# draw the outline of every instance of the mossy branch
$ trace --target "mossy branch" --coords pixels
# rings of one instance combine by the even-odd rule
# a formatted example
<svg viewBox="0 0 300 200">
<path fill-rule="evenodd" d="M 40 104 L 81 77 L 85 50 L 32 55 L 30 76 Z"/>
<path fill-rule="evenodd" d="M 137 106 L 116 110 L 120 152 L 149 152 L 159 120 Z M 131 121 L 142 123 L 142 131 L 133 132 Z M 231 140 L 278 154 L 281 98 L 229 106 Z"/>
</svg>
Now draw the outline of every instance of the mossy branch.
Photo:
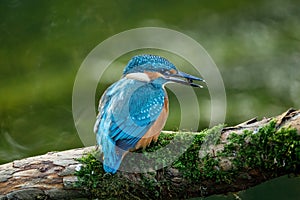
<svg viewBox="0 0 300 200">
<path fill-rule="evenodd" d="M 270 179 L 287 174 L 299 174 L 300 164 L 300 111 L 290 110 L 274 118 L 266 118 L 260 121 L 253 119 L 233 127 L 224 127 L 220 125 L 199 133 L 181 132 L 162 133 L 157 143 L 153 144 L 148 148 L 140 151 L 148 160 L 144 163 L 139 164 L 139 171 L 146 171 L 142 173 L 131 173 L 120 171 L 116 175 L 106 174 L 103 170 L 99 153 L 92 147 L 55 153 L 49 153 L 45 155 L 17 161 L 0 166 L 0 198 L 17 198 L 27 197 L 45 199 L 69 198 L 76 197 L 105 198 L 140 199 L 174 199 L 207 196 L 216 194 L 240 191 Z M 166 145 L 177 141 L 189 140 L 191 143 L 187 150 L 179 158 L 172 160 L 172 149 L 167 149 Z M 132 168 L 137 167 L 138 162 L 129 157 L 121 163 Z M 162 148 L 166 149 L 163 154 L 153 156 L 152 152 Z M 153 169 L 149 169 L 150 161 L 159 164 Z M 170 165 L 160 168 L 159 163 L 167 163 L 173 160 Z M 180 146 L 177 146 L 177 151 L 186 150 Z"/>
</svg>

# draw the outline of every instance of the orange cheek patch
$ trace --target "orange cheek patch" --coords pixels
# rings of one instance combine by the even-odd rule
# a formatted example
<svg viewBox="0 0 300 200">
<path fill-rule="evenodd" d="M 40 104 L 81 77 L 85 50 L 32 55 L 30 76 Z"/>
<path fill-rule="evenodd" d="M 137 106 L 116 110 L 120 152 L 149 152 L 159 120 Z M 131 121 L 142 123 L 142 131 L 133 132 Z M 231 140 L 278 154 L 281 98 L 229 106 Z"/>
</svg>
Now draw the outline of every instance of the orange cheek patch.
<svg viewBox="0 0 300 200">
<path fill-rule="evenodd" d="M 151 72 L 145 71 L 144 73 L 148 75 L 149 79 L 152 80 L 156 79 L 160 77 L 163 77 L 161 76 L 163 75 L 158 72 Z"/>
<path fill-rule="evenodd" d="M 177 74 L 177 71 L 173 69 L 171 69 L 170 72 L 172 74 Z"/>
</svg>

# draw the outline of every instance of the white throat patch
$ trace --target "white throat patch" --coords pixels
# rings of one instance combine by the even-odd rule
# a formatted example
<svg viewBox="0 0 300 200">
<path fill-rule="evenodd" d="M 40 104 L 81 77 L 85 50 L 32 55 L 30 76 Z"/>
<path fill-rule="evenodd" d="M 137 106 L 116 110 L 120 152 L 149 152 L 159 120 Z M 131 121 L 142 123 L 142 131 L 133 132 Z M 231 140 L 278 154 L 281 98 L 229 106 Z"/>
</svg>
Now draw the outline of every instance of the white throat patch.
<svg viewBox="0 0 300 200">
<path fill-rule="evenodd" d="M 141 81 L 146 82 L 150 82 L 151 80 L 147 74 L 143 73 L 129 73 L 131 74 L 127 74 L 125 77 L 129 79 L 132 79 Z"/>
</svg>

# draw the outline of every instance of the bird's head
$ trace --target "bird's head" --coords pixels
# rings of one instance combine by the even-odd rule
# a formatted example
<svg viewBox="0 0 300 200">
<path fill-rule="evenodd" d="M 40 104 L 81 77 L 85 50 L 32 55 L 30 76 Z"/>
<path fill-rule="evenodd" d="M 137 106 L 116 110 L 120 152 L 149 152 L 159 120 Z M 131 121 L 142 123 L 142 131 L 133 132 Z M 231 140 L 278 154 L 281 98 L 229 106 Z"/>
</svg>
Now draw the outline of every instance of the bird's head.
<svg viewBox="0 0 300 200">
<path fill-rule="evenodd" d="M 169 82 L 174 82 L 195 87 L 201 87 L 203 86 L 193 83 L 193 81 L 199 81 L 206 82 L 202 79 L 180 71 L 170 62 L 166 59 L 156 55 L 137 55 L 132 58 L 129 62 L 125 68 L 123 72 L 123 76 L 129 78 L 147 82 L 151 81 L 155 83 L 163 85 Z"/>
</svg>

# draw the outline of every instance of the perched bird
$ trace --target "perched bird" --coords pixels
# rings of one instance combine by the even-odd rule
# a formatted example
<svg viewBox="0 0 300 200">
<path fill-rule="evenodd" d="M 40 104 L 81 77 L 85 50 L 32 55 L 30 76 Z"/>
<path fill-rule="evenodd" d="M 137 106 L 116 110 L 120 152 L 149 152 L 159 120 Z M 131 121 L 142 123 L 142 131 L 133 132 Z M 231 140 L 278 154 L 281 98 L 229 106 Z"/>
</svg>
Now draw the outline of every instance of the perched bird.
<svg viewBox="0 0 300 200">
<path fill-rule="evenodd" d="M 193 81 L 205 81 L 202 79 L 180 71 L 170 62 L 166 59 L 155 55 L 139 55 L 132 58 L 124 69 L 122 78 L 109 87 L 104 93 L 100 100 L 98 109 L 99 113 L 93 130 L 96 134 L 97 144 L 101 147 L 103 155 L 103 165 L 105 172 L 114 174 L 118 170 L 122 160 L 128 151 L 146 147 L 153 141 L 157 141 L 159 135 L 166 122 L 168 115 L 168 97 L 164 87 L 166 83 L 174 82 L 195 87 L 203 87 L 200 85 L 193 83 Z"/>
</svg>

